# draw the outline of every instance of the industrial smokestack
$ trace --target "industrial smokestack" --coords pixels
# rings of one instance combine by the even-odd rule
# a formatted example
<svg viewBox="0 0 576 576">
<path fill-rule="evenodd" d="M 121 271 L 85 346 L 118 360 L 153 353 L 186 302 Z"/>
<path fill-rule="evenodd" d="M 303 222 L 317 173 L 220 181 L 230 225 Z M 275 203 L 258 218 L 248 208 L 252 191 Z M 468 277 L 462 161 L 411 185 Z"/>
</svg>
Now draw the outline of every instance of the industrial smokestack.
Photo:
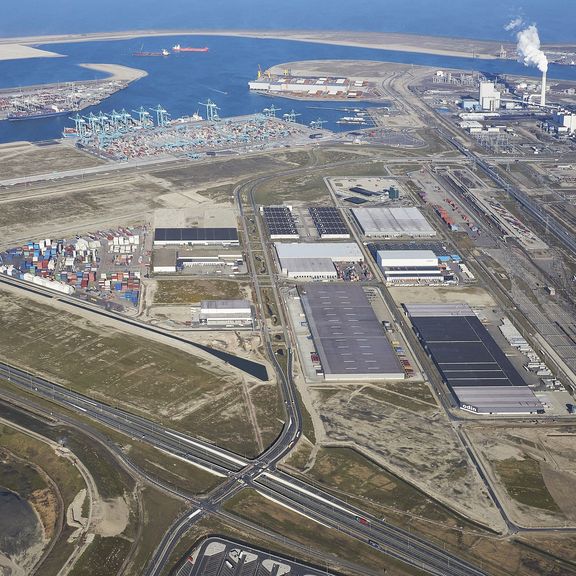
<svg viewBox="0 0 576 576">
<path fill-rule="evenodd" d="M 544 70 L 542 75 L 541 90 L 541 96 L 540 103 L 543 108 L 546 104 L 546 92 L 547 76 L 547 72 L 548 71 Z"/>
</svg>

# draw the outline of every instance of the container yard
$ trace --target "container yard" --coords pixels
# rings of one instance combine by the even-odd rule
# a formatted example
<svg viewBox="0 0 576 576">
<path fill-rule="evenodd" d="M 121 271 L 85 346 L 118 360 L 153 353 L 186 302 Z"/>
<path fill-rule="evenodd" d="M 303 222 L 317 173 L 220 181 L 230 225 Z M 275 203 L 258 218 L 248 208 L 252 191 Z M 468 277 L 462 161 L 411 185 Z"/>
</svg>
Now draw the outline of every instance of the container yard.
<svg viewBox="0 0 576 576">
<path fill-rule="evenodd" d="M 71 82 L 55 85 L 50 85 L 13 88 L 0 91 L 0 120 L 5 119 L 14 121 L 63 115 L 96 105 L 117 92 L 126 88 L 131 82 L 127 79 L 108 79 L 102 80 L 79 82 Z"/>
<path fill-rule="evenodd" d="M 276 75 L 267 70 L 263 72 L 259 70 L 256 79 L 248 83 L 250 90 L 259 93 L 289 97 L 308 98 L 314 100 L 359 100 L 376 99 L 381 97 L 375 83 L 360 78 L 297 76 L 292 76 L 289 70 L 284 70 L 282 75 Z M 364 123 L 357 120 L 351 123 Z"/>
<path fill-rule="evenodd" d="M 308 142 L 312 132 L 310 128 L 296 123 L 295 119 L 282 120 L 263 113 L 226 119 L 221 119 L 218 113 L 219 107 L 209 100 L 205 105 L 207 109 L 207 121 L 199 115 L 172 120 L 168 112 L 160 106 L 148 110 L 142 107 L 133 115 L 124 110 L 84 117 L 77 115 L 74 119 L 76 127 L 66 129 L 65 136 L 75 137 L 79 146 L 100 156 L 113 160 L 132 160 L 163 157 L 187 157 L 196 160 L 202 154 L 212 156 L 217 152 L 229 151 L 246 152 L 281 145 Z"/>
<path fill-rule="evenodd" d="M 28 242 L 21 246 L 12 248 L 0 254 L 0 273 L 26 282 L 30 282 L 44 288 L 68 295 L 72 295 L 118 311 L 128 311 L 138 306 L 142 276 L 146 274 L 149 263 L 149 252 L 146 248 L 147 227 L 140 228 L 121 228 L 93 233 L 68 239 L 44 239 L 34 242 Z"/>
</svg>

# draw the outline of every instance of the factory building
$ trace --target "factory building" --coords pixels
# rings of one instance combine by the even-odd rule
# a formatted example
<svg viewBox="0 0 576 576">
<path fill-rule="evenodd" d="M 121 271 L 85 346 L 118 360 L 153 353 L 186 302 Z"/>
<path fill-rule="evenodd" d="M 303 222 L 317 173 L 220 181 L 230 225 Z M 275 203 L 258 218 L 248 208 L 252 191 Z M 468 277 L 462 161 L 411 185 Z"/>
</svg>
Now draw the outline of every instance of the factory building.
<svg viewBox="0 0 576 576">
<path fill-rule="evenodd" d="M 274 76 L 266 74 L 262 74 L 255 80 L 249 82 L 249 89 L 257 92 L 281 94 L 286 93 L 298 94 L 304 96 L 320 96 L 356 98 L 362 96 L 371 90 L 371 85 L 362 80 L 351 80 L 346 78 L 312 77 L 295 77 L 287 75 L 281 76 Z"/>
<path fill-rule="evenodd" d="M 409 317 L 415 332 L 424 348 L 433 360 L 446 384 L 460 408 L 469 412 L 485 414 L 533 414 L 543 410 L 543 406 L 525 382 L 522 377 L 469 306 L 465 304 L 405 304 L 404 307 Z"/>
<path fill-rule="evenodd" d="M 356 381 L 399 380 L 405 377 L 404 371 L 362 287 L 357 284 L 309 284 L 300 289 L 301 301 L 326 381 Z"/>
<path fill-rule="evenodd" d="M 350 242 L 317 242 L 313 243 L 274 243 L 282 273 L 289 278 L 308 280 L 332 280 L 337 278 L 337 272 L 333 263 L 348 262 L 364 262 L 363 254 L 357 244 Z"/>
<path fill-rule="evenodd" d="M 155 228 L 154 246 L 214 245 L 231 246 L 239 246 L 238 232 L 236 228 L 203 228 L 193 227 L 191 228 Z"/>
<path fill-rule="evenodd" d="M 571 135 L 576 132 L 576 114 L 572 113 L 571 114 L 565 113 L 557 113 L 554 117 L 553 121 L 555 129 L 558 134 Z"/>
<path fill-rule="evenodd" d="M 199 323 L 208 326 L 233 327 L 253 327 L 254 323 L 254 316 L 252 304 L 246 300 L 206 300 L 201 302 L 199 318 Z"/>
<path fill-rule="evenodd" d="M 500 109 L 501 101 L 501 95 L 492 82 L 480 82 L 479 95 L 480 106 L 483 111 L 488 111 L 493 112 Z"/>
<path fill-rule="evenodd" d="M 387 283 L 412 283 L 416 282 L 421 283 L 442 282 L 444 277 L 439 266 L 439 262 L 438 258 L 434 252 L 430 250 L 378 250 L 376 254 L 377 263 L 382 270 Z"/>
<path fill-rule="evenodd" d="M 396 237 L 428 237 L 435 236 L 436 232 L 427 221 L 421 212 L 415 207 L 399 207 L 395 208 L 379 207 L 364 207 L 351 209 L 352 214 L 358 225 L 362 233 L 366 237 L 379 237 L 383 238 Z"/>
<path fill-rule="evenodd" d="M 284 258 L 281 262 L 281 267 L 282 273 L 289 278 L 294 279 L 320 281 L 336 280 L 338 276 L 333 261 L 329 258 Z"/>
<path fill-rule="evenodd" d="M 172 273 L 189 268 L 201 266 L 227 266 L 234 269 L 243 264 L 243 256 L 240 250 L 227 250 L 223 248 L 216 248 L 201 246 L 197 246 L 190 249 L 159 248 L 154 250 L 152 261 L 152 272 L 156 274 L 168 273 Z"/>
</svg>

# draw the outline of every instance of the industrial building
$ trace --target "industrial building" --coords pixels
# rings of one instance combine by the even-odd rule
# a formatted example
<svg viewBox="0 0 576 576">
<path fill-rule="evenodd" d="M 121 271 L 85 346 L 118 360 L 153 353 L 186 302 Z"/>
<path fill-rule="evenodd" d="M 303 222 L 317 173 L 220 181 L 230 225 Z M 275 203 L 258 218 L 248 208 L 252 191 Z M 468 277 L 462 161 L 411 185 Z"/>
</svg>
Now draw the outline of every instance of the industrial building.
<svg viewBox="0 0 576 576">
<path fill-rule="evenodd" d="M 308 209 L 319 236 L 323 239 L 343 239 L 350 238 L 350 233 L 339 210 L 334 207 L 313 207 Z"/>
<path fill-rule="evenodd" d="M 297 94 L 302 96 L 319 97 L 356 98 L 364 96 L 372 90 L 373 86 L 362 80 L 351 80 L 347 78 L 312 77 L 294 77 L 289 75 L 277 76 L 265 73 L 260 75 L 257 79 L 249 82 L 249 89 L 257 92 L 281 94 Z"/>
<path fill-rule="evenodd" d="M 445 279 L 439 265 L 439 260 L 436 254 L 430 250 L 378 250 L 376 253 L 376 258 L 378 265 L 382 270 L 387 283 L 406 283 L 423 282 L 427 283 L 436 282 L 441 282 Z"/>
<path fill-rule="evenodd" d="M 361 230 L 362 234 L 367 237 L 431 237 L 436 235 L 436 232 L 427 221 L 421 212 L 415 207 L 399 207 L 395 208 L 379 207 L 365 207 L 361 208 L 352 208 L 351 212 Z"/>
<path fill-rule="evenodd" d="M 573 135 L 576 131 L 576 113 L 567 113 L 561 112 L 556 114 L 555 114 L 552 121 L 552 125 L 557 134 L 562 135 Z"/>
<path fill-rule="evenodd" d="M 324 379 L 328 381 L 353 381 L 396 380 L 404 378 L 405 373 L 362 287 L 356 284 L 310 284 L 300 290 L 302 304 L 314 343 L 321 363 Z"/>
<path fill-rule="evenodd" d="M 152 264 L 152 272 L 156 274 L 167 273 L 172 273 L 189 268 L 201 266 L 227 266 L 233 269 L 243 265 L 243 256 L 240 250 L 228 250 L 222 247 L 218 248 L 214 247 L 198 246 L 192 248 L 185 248 L 177 249 L 164 247 L 155 249 L 153 253 Z"/>
<path fill-rule="evenodd" d="M 246 300 L 206 300 L 201 302 L 199 318 L 199 323 L 209 326 L 232 327 L 253 327 L 254 323 L 254 314 L 252 304 Z"/>
<path fill-rule="evenodd" d="M 259 209 L 264 218 L 269 232 L 271 240 L 284 239 L 298 239 L 299 235 L 295 220 L 292 214 L 292 206 L 265 206 Z"/>
<path fill-rule="evenodd" d="M 238 232 L 236 228 L 201 228 L 193 227 L 191 228 L 156 228 L 154 238 L 154 246 L 214 245 L 231 246 L 239 246 Z"/>
<path fill-rule="evenodd" d="M 405 304 L 404 307 L 410 319 L 415 332 L 424 348 L 433 360 L 445 382 L 451 391 L 460 408 L 469 412 L 487 414 L 531 414 L 543 410 L 543 406 L 490 334 L 467 304 Z"/>
<path fill-rule="evenodd" d="M 501 105 L 501 95 L 492 82 L 480 82 L 479 95 L 480 106 L 483 111 L 493 112 L 499 110 Z"/>
<path fill-rule="evenodd" d="M 332 280 L 337 278 L 337 272 L 333 263 L 346 262 L 364 262 L 363 254 L 357 244 L 350 242 L 339 243 L 335 242 L 316 242 L 312 243 L 274 243 L 278 257 L 280 268 L 283 274 L 289 278 L 309 280 Z"/>
</svg>

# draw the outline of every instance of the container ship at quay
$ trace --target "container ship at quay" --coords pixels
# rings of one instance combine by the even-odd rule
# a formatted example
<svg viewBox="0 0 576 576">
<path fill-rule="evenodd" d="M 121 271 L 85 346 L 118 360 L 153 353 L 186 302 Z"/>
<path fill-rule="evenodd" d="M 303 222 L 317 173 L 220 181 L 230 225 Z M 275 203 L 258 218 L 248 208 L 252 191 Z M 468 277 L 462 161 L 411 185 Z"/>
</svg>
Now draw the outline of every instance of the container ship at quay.
<svg viewBox="0 0 576 576">
<path fill-rule="evenodd" d="M 72 111 L 68 110 L 59 110 L 47 109 L 45 110 L 40 110 L 20 111 L 9 114 L 6 119 L 9 121 L 18 121 L 50 118 L 68 114 Z"/>
<path fill-rule="evenodd" d="M 206 47 L 197 48 L 191 47 L 183 47 L 179 44 L 176 44 L 172 49 L 173 52 L 208 52 L 210 48 Z"/>
</svg>

